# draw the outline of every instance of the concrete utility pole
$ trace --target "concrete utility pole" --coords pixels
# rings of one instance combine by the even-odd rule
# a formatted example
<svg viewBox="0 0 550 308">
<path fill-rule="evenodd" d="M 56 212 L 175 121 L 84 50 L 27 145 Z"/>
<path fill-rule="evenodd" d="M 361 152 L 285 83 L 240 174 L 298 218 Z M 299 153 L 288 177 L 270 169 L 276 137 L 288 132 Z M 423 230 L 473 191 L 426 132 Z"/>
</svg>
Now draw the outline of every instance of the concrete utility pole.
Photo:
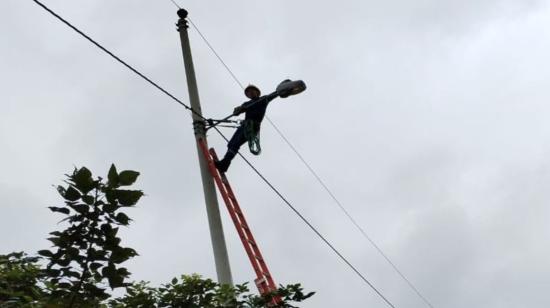
<svg viewBox="0 0 550 308">
<path fill-rule="evenodd" d="M 197 142 L 197 150 L 202 179 L 210 232 L 213 248 L 217 274 L 219 283 L 233 285 L 227 250 L 223 230 L 214 182 L 209 172 L 206 160 Z M 196 140 L 203 139 L 206 144 L 206 135 L 205 124 L 199 115 L 202 115 L 190 46 L 188 34 L 188 27 L 187 20 L 188 12 L 181 8 L 177 13 L 180 19 L 177 24 L 180 37 L 185 67 L 190 101 L 192 109 L 198 114 L 192 113 L 194 131 Z"/>
</svg>

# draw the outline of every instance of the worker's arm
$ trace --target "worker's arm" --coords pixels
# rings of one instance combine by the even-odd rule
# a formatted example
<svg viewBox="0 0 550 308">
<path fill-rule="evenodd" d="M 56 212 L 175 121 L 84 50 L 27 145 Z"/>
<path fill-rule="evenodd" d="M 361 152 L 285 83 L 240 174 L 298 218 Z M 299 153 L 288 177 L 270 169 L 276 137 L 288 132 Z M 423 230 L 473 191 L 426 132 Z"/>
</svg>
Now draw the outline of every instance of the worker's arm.
<svg viewBox="0 0 550 308">
<path fill-rule="evenodd" d="M 268 101 L 269 102 L 274 99 L 278 97 L 279 95 L 280 94 L 276 91 L 268 95 L 266 95 L 266 98 Z"/>
<path fill-rule="evenodd" d="M 242 105 L 240 106 L 235 107 L 233 111 L 233 115 L 236 116 L 244 112 L 245 111 Z"/>
<path fill-rule="evenodd" d="M 274 99 L 278 97 L 279 93 L 276 91 L 272 93 L 262 97 L 256 100 L 252 100 L 244 103 L 240 106 L 234 108 L 233 115 L 238 115 L 244 112 L 249 108 L 254 105 L 259 103 L 263 103 L 267 104 Z"/>
</svg>

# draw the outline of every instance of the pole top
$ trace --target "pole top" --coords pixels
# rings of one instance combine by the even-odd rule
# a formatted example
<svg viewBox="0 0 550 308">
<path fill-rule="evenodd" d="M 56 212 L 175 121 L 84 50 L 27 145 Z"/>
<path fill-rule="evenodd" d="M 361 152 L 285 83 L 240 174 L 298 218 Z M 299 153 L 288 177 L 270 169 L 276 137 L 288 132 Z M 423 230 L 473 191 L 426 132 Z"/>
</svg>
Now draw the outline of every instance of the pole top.
<svg viewBox="0 0 550 308">
<path fill-rule="evenodd" d="M 182 19 L 186 19 L 188 15 L 188 11 L 182 8 L 177 11 L 177 15 Z"/>
</svg>

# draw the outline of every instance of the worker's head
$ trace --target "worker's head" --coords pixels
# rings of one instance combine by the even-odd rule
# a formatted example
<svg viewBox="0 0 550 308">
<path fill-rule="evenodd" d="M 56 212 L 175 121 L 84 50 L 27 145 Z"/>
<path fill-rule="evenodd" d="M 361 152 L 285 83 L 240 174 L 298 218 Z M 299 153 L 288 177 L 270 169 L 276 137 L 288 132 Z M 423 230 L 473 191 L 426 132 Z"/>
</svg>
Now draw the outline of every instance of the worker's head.
<svg viewBox="0 0 550 308">
<path fill-rule="evenodd" d="M 259 98 L 261 94 L 261 91 L 256 86 L 252 85 L 249 85 L 245 88 L 244 93 L 248 98 L 253 99 Z"/>
</svg>

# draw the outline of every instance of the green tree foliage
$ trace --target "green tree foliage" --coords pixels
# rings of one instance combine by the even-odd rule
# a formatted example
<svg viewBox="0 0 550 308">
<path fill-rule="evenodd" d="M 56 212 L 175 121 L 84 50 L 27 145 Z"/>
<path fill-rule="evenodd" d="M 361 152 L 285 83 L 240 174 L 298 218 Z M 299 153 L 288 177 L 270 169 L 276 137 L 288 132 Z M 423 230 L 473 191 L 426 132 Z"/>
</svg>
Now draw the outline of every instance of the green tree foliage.
<svg viewBox="0 0 550 308">
<path fill-rule="evenodd" d="M 277 291 L 265 296 L 261 296 L 250 293 L 246 284 L 234 286 L 221 285 L 209 279 L 204 279 L 198 275 L 181 276 L 157 288 L 151 287 L 145 282 L 128 282 L 131 273 L 121 264 L 139 254 L 132 248 L 121 246 L 121 239 L 118 235 L 119 227 L 129 225 L 131 220 L 124 211 L 128 208 L 135 206 L 143 195 L 143 191 L 130 189 L 139 176 L 139 172 L 128 170 L 119 172 L 113 164 L 108 172 L 107 181 L 100 177 L 93 177 L 92 173 L 85 167 L 75 169 L 57 189 L 64 201 L 62 206 L 48 208 L 53 212 L 63 215 L 64 230 L 51 232 L 48 240 L 53 244 L 52 248 L 38 251 L 38 257 L 30 257 L 23 253 L 13 253 L 6 255 L 0 255 L 0 308 L 17 307 L 83 307 L 119 308 L 123 307 L 150 308 L 164 307 L 207 308 L 223 308 L 296 307 L 291 305 L 311 297 L 313 293 L 304 294 L 300 284 L 281 286 Z M 125 287 L 126 293 L 122 297 L 112 298 L 109 290 Z M 274 297 L 281 298 L 281 303 L 276 306 L 270 305 Z"/>
<path fill-rule="evenodd" d="M 43 296 L 43 291 L 38 285 L 42 276 L 40 267 L 37 265 L 38 257 L 28 257 L 23 251 L 6 255 L 0 255 L 0 307 L 19 307 L 23 306 L 32 307 L 32 305 L 38 303 Z"/>
<path fill-rule="evenodd" d="M 290 303 L 300 302 L 312 296 L 315 293 L 304 294 L 300 284 L 282 286 L 275 292 L 266 296 L 261 296 L 249 293 L 249 290 L 246 284 L 238 285 L 234 287 L 217 283 L 209 279 L 205 279 L 195 273 L 194 275 L 183 275 L 179 278 L 173 278 L 171 282 L 163 285 L 158 288 L 153 288 L 149 287 L 147 282 L 140 282 L 127 287 L 127 291 L 126 295 L 120 298 L 110 301 L 110 306 L 114 308 L 131 307 L 135 308 L 156 307 L 213 308 L 251 308 L 270 307 L 289 308 L 296 307 Z M 282 299 L 278 306 L 268 305 L 276 295 Z"/>
<path fill-rule="evenodd" d="M 111 289 L 126 286 L 125 279 L 129 277 L 129 270 L 119 265 L 138 254 L 133 248 L 120 246 L 121 240 L 118 236 L 119 226 L 127 226 L 131 219 L 122 211 L 126 208 L 134 206 L 144 194 L 138 190 L 120 189 L 124 186 L 132 185 L 140 173 L 133 171 L 125 171 L 118 173 L 113 164 L 108 173 L 108 182 L 104 181 L 101 177 L 94 178 L 89 170 L 84 167 L 74 170 L 72 174 L 67 175 L 66 185 L 57 186 L 58 193 L 64 198 L 65 203 L 63 207 L 50 207 L 51 211 L 65 215 L 64 219 L 69 225 L 65 230 L 49 233 L 53 236 L 47 239 L 53 243 L 54 248 L 50 250 L 42 250 L 37 253 L 49 261 L 44 273 L 47 277 L 46 284 L 50 293 L 56 304 L 72 307 L 79 306 L 97 306 L 102 301 L 110 297 L 102 283 L 106 282 Z"/>
</svg>

